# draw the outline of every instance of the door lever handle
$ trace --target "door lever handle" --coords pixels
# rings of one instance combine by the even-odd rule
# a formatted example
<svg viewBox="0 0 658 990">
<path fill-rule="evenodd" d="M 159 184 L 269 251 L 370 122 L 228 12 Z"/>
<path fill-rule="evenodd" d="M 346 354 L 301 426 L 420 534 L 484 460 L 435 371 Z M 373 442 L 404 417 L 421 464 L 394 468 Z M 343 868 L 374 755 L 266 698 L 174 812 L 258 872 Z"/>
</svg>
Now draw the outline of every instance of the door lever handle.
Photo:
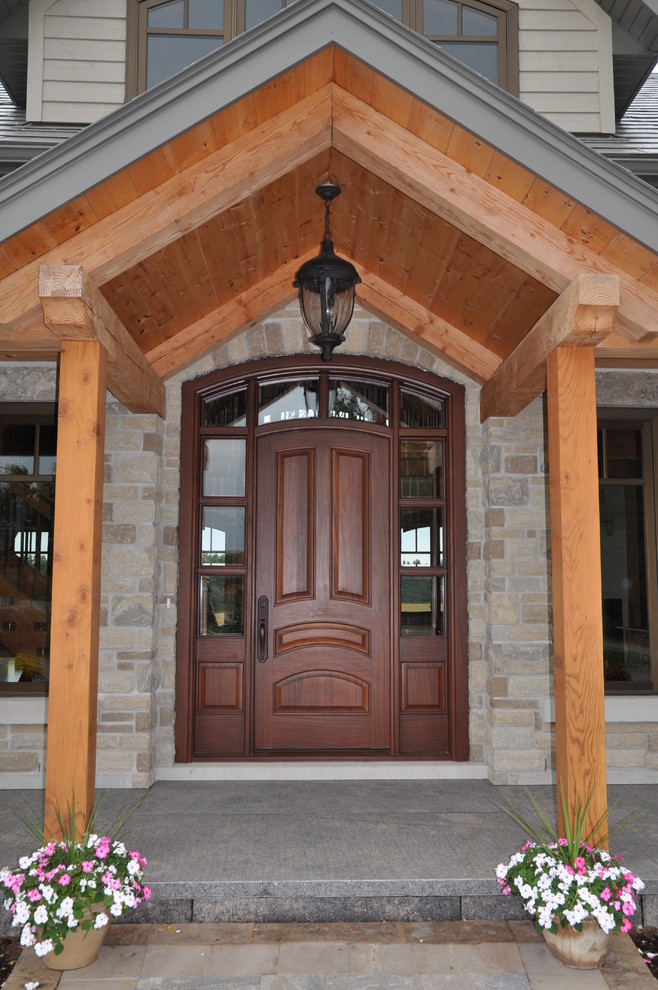
<svg viewBox="0 0 658 990">
<path fill-rule="evenodd" d="M 268 608 L 269 604 L 267 596 L 260 596 L 258 600 L 258 618 L 257 622 L 258 626 L 257 635 L 257 658 L 260 663 L 265 663 L 268 658 Z"/>
</svg>

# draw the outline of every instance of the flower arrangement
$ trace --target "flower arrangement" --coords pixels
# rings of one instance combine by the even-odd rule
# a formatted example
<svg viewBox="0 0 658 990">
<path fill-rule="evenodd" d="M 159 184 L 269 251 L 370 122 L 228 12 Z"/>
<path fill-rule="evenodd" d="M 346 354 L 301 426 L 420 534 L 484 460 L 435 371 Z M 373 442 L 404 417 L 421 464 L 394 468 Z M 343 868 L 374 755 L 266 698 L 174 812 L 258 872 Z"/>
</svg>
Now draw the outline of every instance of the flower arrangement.
<svg viewBox="0 0 658 990">
<path fill-rule="evenodd" d="M 496 869 L 497 880 L 504 895 L 517 894 L 523 899 L 525 910 L 534 917 L 537 931 L 545 930 L 555 934 L 561 928 L 571 927 L 580 932 L 586 918 L 593 918 L 604 932 L 630 932 L 636 908 L 636 896 L 644 887 L 643 882 L 625 867 L 623 857 L 612 855 L 604 849 L 593 846 L 590 840 L 608 820 L 608 811 L 588 834 L 583 833 L 592 798 L 591 794 L 583 810 L 577 805 L 569 817 L 564 793 L 560 787 L 560 792 L 566 835 L 559 838 L 532 796 L 525 792 L 539 822 L 539 827 L 525 819 L 512 805 L 500 806 L 531 836 L 506 864 L 500 863 Z"/>
<path fill-rule="evenodd" d="M 21 927 L 20 944 L 26 947 L 33 947 L 37 955 L 43 956 L 52 951 L 58 956 L 63 950 L 66 934 L 78 928 L 86 933 L 92 928 L 101 929 L 113 918 L 151 898 L 151 890 L 142 882 L 146 860 L 137 850 L 130 851 L 113 837 L 137 806 L 133 806 L 122 814 L 106 835 L 95 834 L 94 825 L 101 802 L 99 798 L 95 803 L 82 838 L 76 842 L 74 805 L 69 807 L 67 825 L 57 811 L 63 837 L 61 841 L 47 840 L 43 832 L 32 822 L 21 817 L 31 834 L 41 845 L 30 855 L 19 857 L 18 870 L 0 869 L 0 884 L 6 893 L 4 907 L 12 914 L 12 925 Z"/>
</svg>

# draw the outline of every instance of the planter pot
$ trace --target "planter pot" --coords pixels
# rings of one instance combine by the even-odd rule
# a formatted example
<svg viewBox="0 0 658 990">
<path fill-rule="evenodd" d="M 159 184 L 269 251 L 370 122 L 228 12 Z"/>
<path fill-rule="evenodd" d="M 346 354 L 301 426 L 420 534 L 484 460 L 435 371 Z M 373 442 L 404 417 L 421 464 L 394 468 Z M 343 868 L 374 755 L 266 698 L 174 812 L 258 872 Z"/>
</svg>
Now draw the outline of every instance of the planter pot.
<svg viewBox="0 0 658 990">
<path fill-rule="evenodd" d="M 88 932 L 78 928 L 68 932 L 63 942 L 63 951 L 57 956 L 52 950 L 43 957 L 44 964 L 50 969 L 59 971 L 80 969 L 95 961 L 103 944 L 109 925 L 106 925 L 99 929 L 91 928 Z"/>
<path fill-rule="evenodd" d="M 607 949 L 609 935 L 603 931 L 594 919 L 586 919 L 583 923 L 581 932 L 577 932 L 573 927 L 562 928 L 558 926 L 558 932 L 554 934 L 547 930 L 543 929 L 542 934 L 552 954 L 565 965 L 573 968 L 584 969 L 593 969 L 597 968 Z"/>
</svg>

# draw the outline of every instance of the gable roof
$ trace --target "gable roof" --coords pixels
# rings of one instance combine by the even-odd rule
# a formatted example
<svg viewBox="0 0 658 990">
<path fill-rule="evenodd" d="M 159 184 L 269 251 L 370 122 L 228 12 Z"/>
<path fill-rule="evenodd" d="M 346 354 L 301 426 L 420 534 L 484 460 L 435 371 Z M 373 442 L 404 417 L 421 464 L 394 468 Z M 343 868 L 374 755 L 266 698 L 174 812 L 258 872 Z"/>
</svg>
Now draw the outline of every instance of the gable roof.
<svg viewBox="0 0 658 990">
<path fill-rule="evenodd" d="M 134 409 L 145 401 L 134 366 L 166 376 L 292 299 L 295 268 L 316 252 L 322 236 L 322 216 L 313 189 L 329 175 L 344 189 L 331 214 L 337 251 L 351 256 L 364 279 L 358 295 L 363 306 L 424 343 L 479 381 L 487 381 L 573 279 L 582 272 L 619 275 L 624 289 L 618 319 L 621 351 L 654 334 L 658 300 L 658 195 L 651 189 L 363 0 L 298 0 L 290 8 L 7 177 L 0 186 L 0 355 L 52 353 L 73 323 L 40 307 L 39 296 L 75 296 L 84 302 L 83 335 L 111 329 L 110 351 L 118 339 L 130 352 L 130 367 L 113 364 L 111 386 Z M 75 287 L 37 284 L 41 262 L 51 266 L 84 266 L 85 274 Z"/>
</svg>

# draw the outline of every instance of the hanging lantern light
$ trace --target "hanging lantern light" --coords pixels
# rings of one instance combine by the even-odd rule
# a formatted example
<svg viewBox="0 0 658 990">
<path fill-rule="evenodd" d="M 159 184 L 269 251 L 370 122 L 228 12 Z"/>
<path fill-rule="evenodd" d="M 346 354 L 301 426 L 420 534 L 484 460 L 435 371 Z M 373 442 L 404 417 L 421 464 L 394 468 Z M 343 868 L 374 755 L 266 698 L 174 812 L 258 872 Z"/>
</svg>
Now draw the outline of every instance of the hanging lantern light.
<svg viewBox="0 0 658 990">
<path fill-rule="evenodd" d="M 299 289 L 299 299 L 302 317 L 309 332 L 309 340 L 322 351 L 322 361 L 330 361 L 335 347 L 345 341 L 345 331 L 352 317 L 356 292 L 355 287 L 361 280 L 354 266 L 335 254 L 330 229 L 330 207 L 332 200 L 340 194 L 340 187 L 328 182 L 316 188 L 316 193 L 325 202 L 325 234 L 319 255 L 302 265 L 296 274 L 293 285 Z"/>
</svg>

